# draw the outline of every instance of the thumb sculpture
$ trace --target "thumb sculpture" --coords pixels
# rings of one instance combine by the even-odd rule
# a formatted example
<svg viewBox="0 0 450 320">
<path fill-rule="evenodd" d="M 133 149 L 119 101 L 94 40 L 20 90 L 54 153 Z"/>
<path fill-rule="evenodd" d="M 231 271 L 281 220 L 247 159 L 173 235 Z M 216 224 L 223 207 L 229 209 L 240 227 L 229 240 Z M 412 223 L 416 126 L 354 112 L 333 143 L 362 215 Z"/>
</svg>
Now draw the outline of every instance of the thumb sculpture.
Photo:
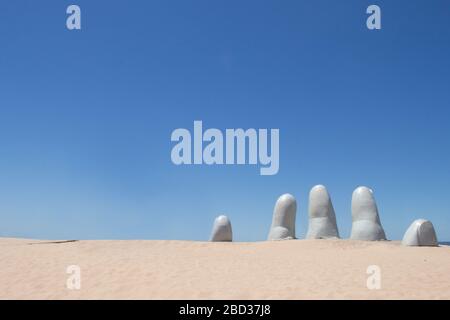
<svg viewBox="0 0 450 320">
<path fill-rule="evenodd" d="M 284 194 L 278 198 L 274 208 L 272 224 L 269 233 L 268 240 L 284 240 L 295 239 L 295 220 L 296 216 L 297 204 L 295 199 L 293 195 L 288 194 Z"/>
<path fill-rule="evenodd" d="M 422 219 L 418 219 L 413 222 L 407 230 L 402 240 L 402 244 L 408 246 L 437 246 L 438 244 L 436 235 L 435 230 L 433 225 L 430 221 Z"/>
<path fill-rule="evenodd" d="M 377 207 L 372 190 L 363 186 L 358 188 L 353 192 L 352 199 L 352 222 L 351 239 L 358 240 L 376 241 L 377 240 L 386 240 L 385 233 L 381 225 Z"/>
<path fill-rule="evenodd" d="M 231 242 L 232 240 L 232 230 L 231 223 L 227 216 L 223 215 L 221 215 L 215 219 L 210 240 L 210 241 L 215 242 Z"/>
<path fill-rule="evenodd" d="M 339 234 L 337 226 L 335 212 L 328 192 L 325 186 L 321 185 L 317 185 L 312 188 L 309 195 L 309 225 L 306 238 L 309 239 L 316 239 L 339 238 Z"/>
</svg>

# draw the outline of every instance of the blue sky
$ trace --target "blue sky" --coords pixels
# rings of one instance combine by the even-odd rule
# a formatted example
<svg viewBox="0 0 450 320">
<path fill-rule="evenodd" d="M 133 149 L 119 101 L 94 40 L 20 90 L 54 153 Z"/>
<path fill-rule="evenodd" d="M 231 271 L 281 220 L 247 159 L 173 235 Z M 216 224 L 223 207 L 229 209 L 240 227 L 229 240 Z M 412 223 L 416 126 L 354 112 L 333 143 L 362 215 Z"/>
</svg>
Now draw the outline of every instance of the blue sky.
<svg viewBox="0 0 450 320">
<path fill-rule="evenodd" d="M 265 240 L 269 229 L 273 207 L 278 196 L 289 191 L 298 201 L 297 224 L 298 236 L 303 238 L 307 227 L 307 201 L 309 189 L 316 184 L 326 184 L 333 200 L 341 235 L 348 238 L 351 226 L 351 193 L 358 185 L 367 185 L 374 190 L 383 224 L 389 239 L 400 239 L 413 219 L 426 218 L 433 222 L 440 240 L 450 240 L 450 40 L 450 9 L 448 1 L 223 1 L 37 1 L 17 0 L 0 3 L 0 236 L 58 239 L 173 239 L 207 240 L 216 215 L 227 214 L 232 221 L 235 239 L 241 241 Z M 256 166 L 174 166 L 170 159 L 172 131 L 177 128 L 192 129 L 194 120 L 202 120 L 205 128 L 280 128 L 280 172 L 274 176 L 260 176 Z M 82 31 L 66 30 L 66 7 L 74 2 L 82 9 Z M 366 28 L 366 7 L 377 3 L 382 9 L 382 30 L 370 31 Z"/>
</svg>

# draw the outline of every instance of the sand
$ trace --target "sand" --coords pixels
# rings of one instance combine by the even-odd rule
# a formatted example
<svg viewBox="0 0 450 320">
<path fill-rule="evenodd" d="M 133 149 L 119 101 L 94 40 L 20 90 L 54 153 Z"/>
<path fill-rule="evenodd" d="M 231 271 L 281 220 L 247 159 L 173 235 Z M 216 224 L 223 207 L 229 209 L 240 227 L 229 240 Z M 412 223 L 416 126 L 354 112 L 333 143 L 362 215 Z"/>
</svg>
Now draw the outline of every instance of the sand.
<svg viewBox="0 0 450 320">
<path fill-rule="evenodd" d="M 301 240 L 243 243 L 215 243 L 184 241 L 83 241 L 54 243 L 50 241 L 0 238 L 0 299 L 450 299 L 450 247 L 402 247 L 399 242 L 369 242 L 346 240 Z M 369 265 L 378 265 L 381 272 L 381 288 L 377 290 L 368 290 L 366 283 L 369 276 L 366 272 Z M 79 265 L 81 273 L 81 290 L 68 289 L 66 283 L 70 276 L 66 272 L 69 265 Z"/>
</svg>

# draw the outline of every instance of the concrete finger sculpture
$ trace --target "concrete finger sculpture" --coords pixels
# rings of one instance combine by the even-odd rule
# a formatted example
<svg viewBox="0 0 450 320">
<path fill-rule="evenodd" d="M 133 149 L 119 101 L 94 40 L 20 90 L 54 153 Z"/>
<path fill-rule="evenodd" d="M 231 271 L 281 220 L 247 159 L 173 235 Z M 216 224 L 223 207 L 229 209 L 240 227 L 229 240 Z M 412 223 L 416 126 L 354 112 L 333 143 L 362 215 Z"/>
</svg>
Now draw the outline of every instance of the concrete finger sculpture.
<svg viewBox="0 0 450 320">
<path fill-rule="evenodd" d="M 351 239 L 358 240 L 366 240 L 371 241 L 382 240 L 386 240 L 385 233 L 381 225 L 377 207 L 372 190 L 366 187 L 359 187 L 353 192 L 352 199 L 352 222 Z"/>
<path fill-rule="evenodd" d="M 275 205 L 273 216 L 272 224 L 269 233 L 268 240 L 284 240 L 295 239 L 295 220 L 296 216 L 297 204 L 295 198 L 289 194 L 285 194 L 279 197 Z"/>
<path fill-rule="evenodd" d="M 418 219 L 413 222 L 407 230 L 403 238 L 402 244 L 408 246 L 437 246 L 438 243 L 434 227 L 430 221 L 422 219 Z"/>
<path fill-rule="evenodd" d="M 325 186 L 321 185 L 317 185 L 311 189 L 309 196 L 309 225 L 306 238 L 311 239 L 316 239 L 339 238 L 339 235 L 336 220 L 335 212 L 328 192 Z"/>
<path fill-rule="evenodd" d="M 231 242 L 232 240 L 232 230 L 231 223 L 227 216 L 223 215 L 221 215 L 215 219 L 210 239 L 210 241 L 215 242 Z"/>
</svg>

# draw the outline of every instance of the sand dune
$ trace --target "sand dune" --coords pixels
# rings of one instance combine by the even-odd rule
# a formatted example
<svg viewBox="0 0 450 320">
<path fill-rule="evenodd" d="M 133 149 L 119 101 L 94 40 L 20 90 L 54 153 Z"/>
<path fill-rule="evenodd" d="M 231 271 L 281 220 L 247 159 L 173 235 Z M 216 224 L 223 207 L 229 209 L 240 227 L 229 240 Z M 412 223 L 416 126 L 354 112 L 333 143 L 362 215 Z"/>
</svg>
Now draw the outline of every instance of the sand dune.
<svg viewBox="0 0 450 320">
<path fill-rule="evenodd" d="M 348 240 L 298 240 L 248 243 L 214 243 L 183 241 L 90 241 L 60 242 L 19 239 L 0 239 L 0 299 L 450 299 L 450 247 L 403 247 L 397 242 L 368 242 Z M 79 265 L 81 272 L 81 290 L 69 290 L 65 284 L 69 276 L 66 272 L 68 265 Z M 369 276 L 366 272 L 369 265 L 379 265 L 381 272 L 381 290 L 369 290 L 365 284 Z"/>
</svg>

